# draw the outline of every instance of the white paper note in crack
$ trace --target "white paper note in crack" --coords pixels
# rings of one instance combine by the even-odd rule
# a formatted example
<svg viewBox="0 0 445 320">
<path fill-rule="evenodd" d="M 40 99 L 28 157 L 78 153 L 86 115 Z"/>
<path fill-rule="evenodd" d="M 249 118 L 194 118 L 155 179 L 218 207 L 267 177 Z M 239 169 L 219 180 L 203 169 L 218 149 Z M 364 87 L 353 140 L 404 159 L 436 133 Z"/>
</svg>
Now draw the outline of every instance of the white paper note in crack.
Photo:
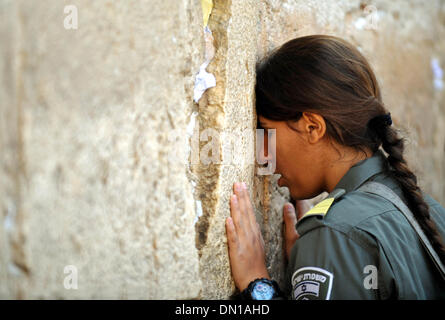
<svg viewBox="0 0 445 320">
<path fill-rule="evenodd" d="M 210 29 L 209 29 L 207 25 L 204 29 L 205 43 L 205 61 L 200 67 L 200 69 L 195 79 L 194 94 L 194 101 L 197 103 L 201 97 L 204 92 L 209 88 L 216 86 L 216 80 L 213 74 L 209 73 L 205 70 L 211 60 L 214 56 L 215 50 L 213 44 L 213 37 Z"/>
<path fill-rule="evenodd" d="M 443 90 L 444 86 L 443 77 L 443 71 L 440 65 L 440 62 L 438 58 L 432 58 L 431 61 L 431 65 L 433 76 L 433 83 L 435 90 L 439 91 Z"/>
<path fill-rule="evenodd" d="M 208 88 L 216 86 L 216 80 L 213 74 L 207 72 L 205 69 L 208 65 L 204 63 L 200 68 L 200 70 L 196 77 L 195 81 L 194 94 L 194 100 L 197 104 L 202 95 Z"/>
</svg>

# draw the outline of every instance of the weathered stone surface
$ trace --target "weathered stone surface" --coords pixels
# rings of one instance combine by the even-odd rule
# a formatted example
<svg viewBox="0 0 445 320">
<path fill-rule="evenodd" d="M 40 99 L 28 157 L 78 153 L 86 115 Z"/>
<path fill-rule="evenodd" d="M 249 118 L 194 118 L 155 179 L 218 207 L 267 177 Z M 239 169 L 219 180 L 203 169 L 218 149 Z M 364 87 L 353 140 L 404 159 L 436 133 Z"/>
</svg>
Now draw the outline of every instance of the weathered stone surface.
<svg viewBox="0 0 445 320">
<path fill-rule="evenodd" d="M 230 214 L 229 203 L 233 182 L 245 180 L 251 190 L 262 186 L 254 183 L 254 172 L 255 168 L 254 157 L 254 130 L 256 123 L 254 112 L 254 89 L 257 19 L 251 19 L 258 16 L 258 1 L 249 1 L 233 0 L 231 1 L 215 1 L 208 25 L 214 36 L 215 56 L 207 70 L 216 76 L 217 86 L 208 90 L 204 100 L 200 100 L 199 109 L 200 128 L 212 127 L 221 133 L 221 163 L 208 165 L 200 164 L 197 170 L 201 173 L 199 186 L 203 196 L 203 215 L 197 223 L 198 239 L 197 245 L 200 251 L 200 269 L 202 278 L 205 283 L 202 298 L 227 298 L 234 289 L 230 274 L 224 219 Z M 224 133 L 235 134 L 234 139 L 224 139 Z M 229 154 L 233 154 L 233 158 L 228 159 Z M 203 232 L 207 233 L 205 237 L 201 237 Z M 256 191 L 251 191 L 252 197 Z"/>
<path fill-rule="evenodd" d="M 17 1 L 0 1 L 0 298 L 76 298 L 227 299 L 235 288 L 231 277 L 224 222 L 229 213 L 229 199 L 234 181 L 247 181 L 266 245 L 267 265 L 271 275 L 282 284 L 284 268 L 282 248 L 282 206 L 289 196 L 287 188 L 277 188 L 276 177 L 256 175 L 254 132 L 256 123 L 254 90 L 256 61 L 272 49 L 290 39 L 308 34 L 325 33 L 340 36 L 358 46 L 373 66 L 381 85 L 384 101 L 393 116 L 394 123 L 408 138 L 407 157 L 423 188 L 441 203 L 445 203 L 445 92 L 434 86 L 433 59 L 445 66 L 445 6 L 443 1 L 340 1 L 215 0 L 208 22 L 214 41 L 215 55 L 206 69 L 216 77 L 216 86 L 208 89 L 197 103 L 192 102 L 195 76 L 206 57 L 200 0 L 170 0 L 147 2 L 73 0 Z M 64 5 L 74 5 L 78 8 L 79 25 L 77 30 L 64 29 Z M 64 268 L 71 265 L 78 269 L 78 290 L 66 290 Z M 214 129 L 221 138 L 210 137 L 201 135 L 207 129 Z M 206 156 L 216 160 L 207 164 L 202 161 Z M 200 134 L 201 141 L 194 141 L 193 132 Z M 228 134 L 235 134 L 233 141 L 226 138 Z M 194 162 L 197 151 L 201 162 Z"/>
<path fill-rule="evenodd" d="M 0 293 L 3 298 L 196 298 L 201 290 L 198 258 L 193 231 L 194 206 L 191 186 L 183 163 L 177 161 L 169 162 L 168 155 L 181 151 L 187 146 L 169 136 L 175 130 L 184 133 L 193 107 L 192 98 L 194 75 L 203 57 L 202 13 L 199 1 L 164 1 L 149 3 L 142 1 L 53 1 L 2 1 L 0 5 L 1 61 L 1 136 L 2 158 L 0 176 L 1 196 L 1 240 Z M 77 30 L 65 30 L 64 25 L 64 7 L 68 3 L 78 8 L 79 25 Z M 78 269 L 78 290 L 64 289 L 64 267 L 72 264 Z"/>
</svg>

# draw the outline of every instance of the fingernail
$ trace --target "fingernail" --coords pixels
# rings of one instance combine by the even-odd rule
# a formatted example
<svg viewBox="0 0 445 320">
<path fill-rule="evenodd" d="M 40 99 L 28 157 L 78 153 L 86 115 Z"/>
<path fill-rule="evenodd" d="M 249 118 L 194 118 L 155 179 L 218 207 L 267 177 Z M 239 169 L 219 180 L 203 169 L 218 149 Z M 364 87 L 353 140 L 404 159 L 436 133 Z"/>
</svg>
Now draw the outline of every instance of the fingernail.
<svg viewBox="0 0 445 320">
<path fill-rule="evenodd" d="M 232 200 L 236 205 L 237 201 L 237 196 L 236 195 L 232 195 Z"/>
<path fill-rule="evenodd" d="M 235 189 L 238 191 L 242 191 L 242 185 L 240 183 L 236 183 L 235 185 Z"/>
<path fill-rule="evenodd" d="M 245 182 L 242 182 L 242 185 L 243 189 L 247 190 L 247 186 Z"/>
<path fill-rule="evenodd" d="M 285 206 L 285 211 L 290 213 L 291 212 L 293 211 L 293 206 L 291 204 L 287 203 Z"/>
</svg>

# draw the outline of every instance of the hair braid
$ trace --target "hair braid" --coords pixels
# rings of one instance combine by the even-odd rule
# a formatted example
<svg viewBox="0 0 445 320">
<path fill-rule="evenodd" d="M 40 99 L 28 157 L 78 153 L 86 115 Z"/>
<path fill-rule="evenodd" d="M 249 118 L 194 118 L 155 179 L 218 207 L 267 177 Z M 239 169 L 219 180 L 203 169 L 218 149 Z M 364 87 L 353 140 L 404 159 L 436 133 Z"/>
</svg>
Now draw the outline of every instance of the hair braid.
<svg viewBox="0 0 445 320">
<path fill-rule="evenodd" d="M 417 179 L 414 173 L 409 169 L 406 161 L 403 156 L 405 139 L 398 137 L 397 131 L 388 125 L 374 125 L 375 131 L 380 138 L 383 149 L 387 152 L 386 171 L 398 182 L 401 187 L 408 206 L 437 253 L 443 263 L 445 263 L 445 248 L 443 240 L 437 230 L 436 224 L 431 218 L 428 205 L 423 198 L 422 192 L 417 184 Z"/>
</svg>

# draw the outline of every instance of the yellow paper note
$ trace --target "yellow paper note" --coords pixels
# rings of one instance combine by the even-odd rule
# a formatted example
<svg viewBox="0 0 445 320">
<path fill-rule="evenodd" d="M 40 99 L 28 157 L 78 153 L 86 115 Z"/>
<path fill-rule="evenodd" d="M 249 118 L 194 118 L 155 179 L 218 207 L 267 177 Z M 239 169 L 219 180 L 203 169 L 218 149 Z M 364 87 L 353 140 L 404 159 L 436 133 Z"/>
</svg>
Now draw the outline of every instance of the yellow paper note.
<svg viewBox="0 0 445 320">
<path fill-rule="evenodd" d="M 204 27 L 207 26 L 208 21 L 210 14 L 212 10 L 213 5 L 213 1 L 211 0 L 201 0 L 203 15 Z"/>
</svg>

